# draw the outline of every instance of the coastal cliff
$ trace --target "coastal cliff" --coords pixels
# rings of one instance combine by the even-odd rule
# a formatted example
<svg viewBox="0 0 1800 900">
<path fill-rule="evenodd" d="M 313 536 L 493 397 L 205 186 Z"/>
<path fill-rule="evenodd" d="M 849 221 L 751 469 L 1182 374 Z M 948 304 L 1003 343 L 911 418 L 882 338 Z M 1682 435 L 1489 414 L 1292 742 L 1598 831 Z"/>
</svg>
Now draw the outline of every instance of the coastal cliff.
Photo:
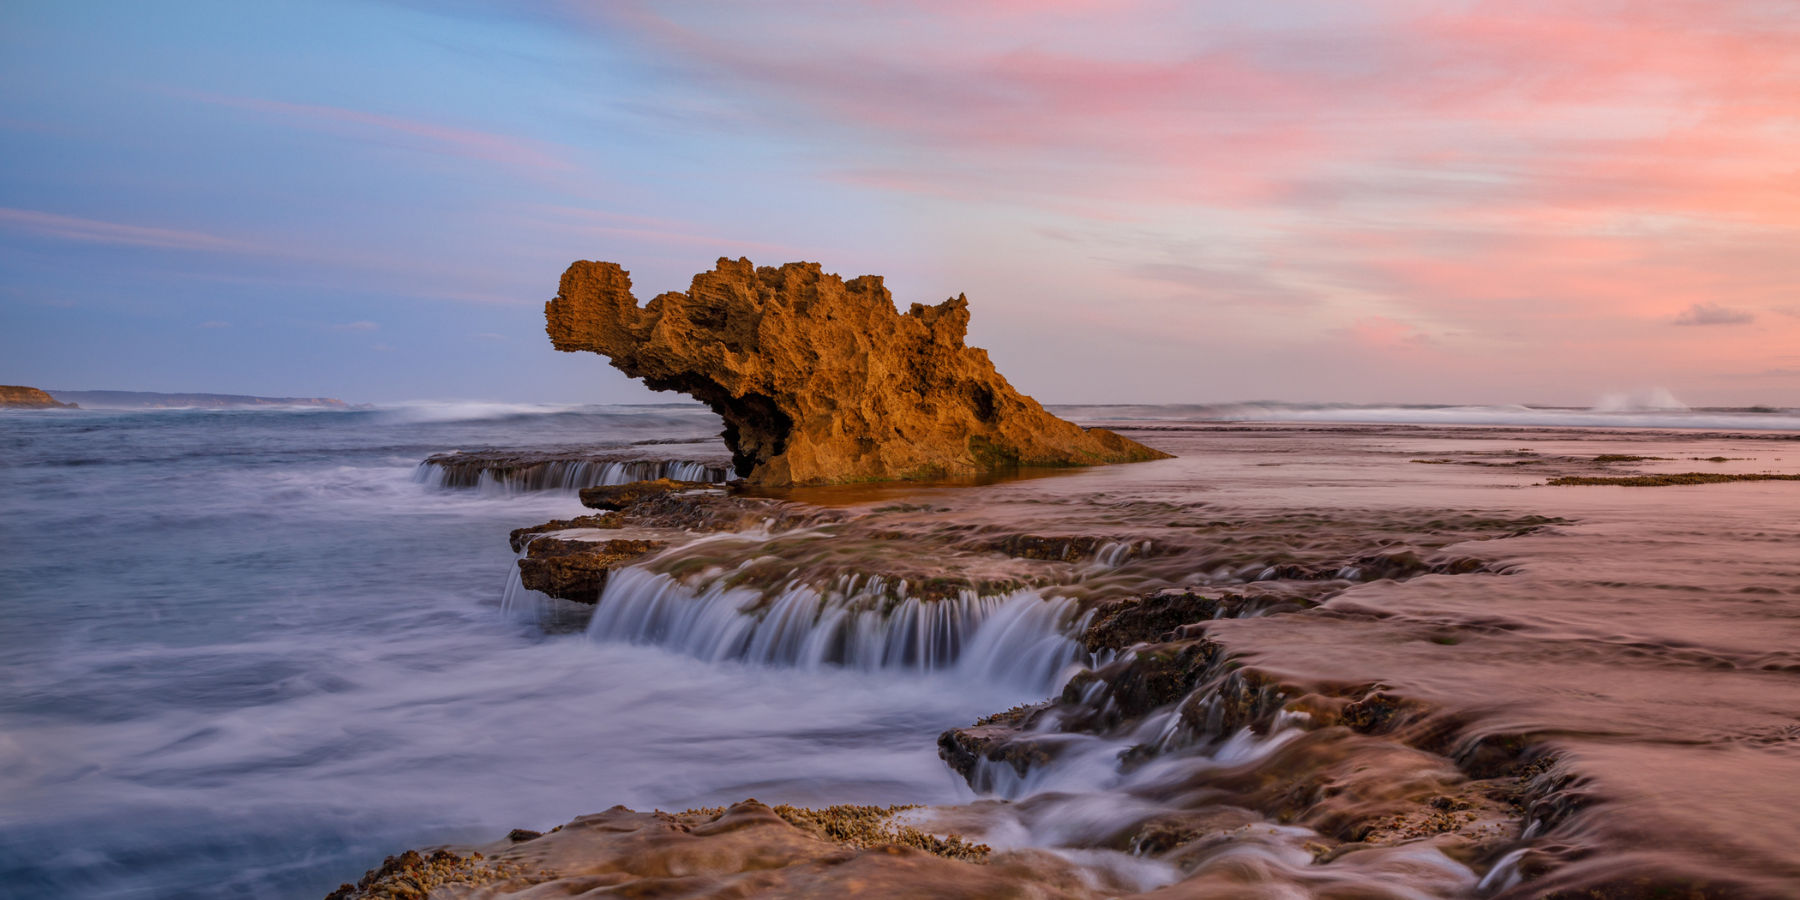
<svg viewBox="0 0 1800 900">
<path fill-rule="evenodd" d="M 40 389 L 26 386 L 0 385 L 0 408 L 24 408 L 31 409 L 54 408 L 78 408 L 76 404 L 58 402 L 51 395 Z"/>
<path fill-rule="evenodd" d="M 695 276 L 688 293 L 668 292 L 639 307 L 627 272 L 612 262 L 577 261 L 563 275 L 558 296 L 546 304 L 547 331 L 556 350 L 596 352 L 655 390 L 684 392 L 707 404 L 724 419 L 735 470 L 751 484 L 770 486 L 918 479 L 975 474 L 1024 466 L 1084 466 L 1158 459 L 1168 455 L 1103 429 L 1084 429 L 1047 413 L 1038 402 L 1016 391 L 996 370 L 985 351 L 964 344 L 970 314 L 965 296 L 899 313 L 879 275 L 843 280 L 813 263 L 790 263 L 777 268 L 721 258 L 714 270 Z"/>
</svg>

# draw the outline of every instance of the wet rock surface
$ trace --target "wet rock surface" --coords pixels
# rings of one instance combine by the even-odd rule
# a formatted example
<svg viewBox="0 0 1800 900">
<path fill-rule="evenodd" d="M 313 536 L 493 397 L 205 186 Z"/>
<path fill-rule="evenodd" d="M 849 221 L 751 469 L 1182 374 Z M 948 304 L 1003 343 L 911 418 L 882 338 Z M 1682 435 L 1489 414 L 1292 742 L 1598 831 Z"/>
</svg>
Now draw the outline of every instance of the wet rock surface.
<svg viewBox="0 0 1800 900">
<path fill-rule="evenodd" d="M 325 900 L 424 900 L 434 895 L 443 896 L 458 887 L 469 887 L 520 876 L 523 870 L 515 864 L 488 860 L 478 851 L 464 856 L 442 849 L 424 852 L 410 850 L 387 858 L 381 866 L 368 872 L 355 884 L 346 883 L 326 896 Z"/>
<path fill-rule="evenodd" d="M 529 541 L 535 536 L 548 533 L 578 529 L 619 529 L 626 525 L 622 517 L 603 515 L 578 516 L 572 519 L 557 519 L 539 525 L 515 529 L 510 532 L 509 543 L 514 553 L 522 552 Z"/>
<path fill-rule="evenodd" d="M 964 344 L 970 312 L 963 296 L 899 313 L 878 275 L 844 281 L 810 262 L 758 268 L 746 260 L 721 259 L 714 270 L 696 276 L 688 293 L 666 292 L 639 308 L 627 273 L 615 263 L 577 261 L 564 273 L 558 296 L 546 305 L 547 332 L 558 350 L 595 352 L 609 357 L 613 366 L 658 390 L 685 392 L 713 408 L 723 419 L 737 474 L 758 485 L 818 484 L 928 478 L 1034 466 L 1083 466 L 1160 459 L 1167 455 L 1105 429 L 1084 429 L 1053 416 L 1002 378 L 982 350 Z"/>
<path fill-rule="evenodd" d="M 442 897 L 463 899 L 564 897 L 717 898 L 721 897 L 820 898 L 831 897 L 1080 900 L 1102 896 L 1107 887 L 1082 878 L 1072 864 L 1036 850 L 994 854 L 953 837 L 941 838 L 890 822 L 896 809 L 846 806 L 817 809 L 767 805 L 749 799 L 725 809 L 638 813 L 622 806 L 578 819 L 524 842 L 506 839 L 462 856 L 450 850 L 405 853 L 330 895 L 329 900 Z"/>
<path fill-rule="evenodd" d="M 656 495 L 684 492 L 712 487 L 712 483 L 704 482 L 678 481 L 664 478 L 653 480 L 647 480 L 613 486 L 599 486 L 582 489 L 579 494 L 582 504 L 590 508 L 608 511 L 622 510 L 640 501 Z"/>
<path fill-rule="evenodd" d="M 1553 486 L 1589 486 L 1604 485 L 1636 487 L 1674 486 L 1769 481 L 1800 481 L 1800 475 L 1757 473 L 1734 474 L 1689 472 L 1657 475 L 1623 476 L 1568 476 L 1549 479 L 1547 484 Z"/>
<path fill-rule="evenodd" d="M 1602 853 L 1588 835 L 1618 821 L 1594 813 L 1619 800 L 1598 782 L 1566 734 L 1517 722 L 1516 713 L 1365 675 L 1341 653 L 1328 668 L 1300 654 L 1247 654 L 1238 647 L 1244 633 L 1344 635 L 1346 646 L 1448 654 L 1523 631 L 1519 591 L 1496 588 L 1523 571 L 1506 548 L 1477 543 L 1515 538 L 1562 541 L 1569 518 L 1411 508 L 1257 509 L 1167 491 L 1159 496 L 1036 492 L 1031 512 L 985 517 L 937 494 L 903 502 L 854 499 L 837 508 L 713 490 L 654 491 L 625 499 L 609 523 L 707 532 L 756 531 L 752 541 L 717 540 L 659 555 L 654 570 L 705 584 L 771 592 L 813 576 L 829 609 L 834 583 L 883 580 L 900 590 L 854 600 L 892 610 L 901 599 L 943 602 L 1031 587 L 1081 599 L 1076 637 L 1087 664 L 1053 696 L 939 734 L 938 757 L 990 801 L 918 811 L 920 828 L 994 841 L 1019 829 L 1062 835 L 1056 847 L 1127 854 L 1166 873 L 1119 893 L 1171 898 L 1243 896 L 1247 882 L 1335 897 L 1777 897 L 1765 875 L 1738 878 L 1666 857 L 1633 861 L 1618 838 Z M 1790 671 L 1783 655 L 1740 659 L 1648 641 L 1582 636 L 1580 653 L 1596 655 L 1595 641 L 1622 641 L 1628 655 L 1666 663 L 1780 673 Z M 1467 469 L 1494 472 L 1672 462 L 1673 455 L 1573 453 L 1534 461 L 1518 451 L 1483 452 Z M 1382 603 L 1431 596 L 1507 597 L 1514 617 L 1478 605 L 1426 615 Z M 1790 725 L 1722 737 L 1746 746 L 1786 748 Z M 1397 468 L 1444 475 L 1400 457 Z M 1751 586 L 1756 596 L 1779 596 L 1781 588 Z M 746 604 L 745 615 L 763 615 L 770 604 Z"/>
</svg>

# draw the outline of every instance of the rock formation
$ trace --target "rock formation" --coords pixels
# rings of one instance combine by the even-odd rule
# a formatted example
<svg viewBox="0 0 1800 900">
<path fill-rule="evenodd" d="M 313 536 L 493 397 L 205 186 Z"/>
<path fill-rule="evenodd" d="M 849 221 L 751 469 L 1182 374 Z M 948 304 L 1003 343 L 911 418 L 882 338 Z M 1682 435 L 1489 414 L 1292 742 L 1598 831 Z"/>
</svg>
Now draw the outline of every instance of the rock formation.
<svg viewBox="0 0 1800 900">
<path fill-rule="evenodd" d="M 22 386 L 0 385 L 0 408 L 79 408 L 73 403 L 62 403 L 43 390 L 31 387 Z"/>
<path fill-rule="evenodd" d="M 597 352 L 656 391 L 682 391 L 710 405 L 726 422 L 725 438 L 737 473 L 756 485 L 820 484 L 969 475 L 1024 466 L 1082 466 L 1166 458 L 1162 453 L 1103 429 L 1084 429 L 1049 414 L 1037 402 L 1017 392 L 995 369 L 983 350 L 964 345 L 969 313 L 964 296 L 898 313 L 879 275 L 845 281 L 810 262 L 758 268 L 748 260 L 721 259 L 714 270 L 695 276 L 688 293 L 668 292 L 638 307 L 628 273 L 615 263 L 579 261 L 563 274 L 559 295 L 546 305 L 547 330 L 557 350 Z"/>
<path fill-rule="evenodd" d="M 588 604 L 598 603 L 611 572 L 651 552 L 665 548 L 667 542 L 627 539 L 596 541 L 566 540 L 539 536 L 525 546 L 526 557 L 517 561 L 523 587 L 557 598 Z"/>
</svg>

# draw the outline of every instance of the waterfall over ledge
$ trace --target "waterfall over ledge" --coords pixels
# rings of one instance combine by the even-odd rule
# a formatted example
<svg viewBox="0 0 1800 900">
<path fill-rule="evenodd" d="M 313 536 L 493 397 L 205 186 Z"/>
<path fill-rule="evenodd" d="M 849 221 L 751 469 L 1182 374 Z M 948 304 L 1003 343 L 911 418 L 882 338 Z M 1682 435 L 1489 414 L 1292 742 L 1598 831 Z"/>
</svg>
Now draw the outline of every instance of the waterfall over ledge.
<svg viewBox="0 0 1800 900">
<path fill-rule="evenodd" d="M 611 460 L 577 459 L 536 461 L 522 465 L 511 465 L 475 458 L 465 462 L 436 457 L 422 462 L 415 471 L 413 481 L 442 489 L 473 489 L 484 495 L 503 495 L 536 491 L 575 491 L 583 488 L 668 479 L 676 481 L 722 484 L 736 479 L 729 467 L 721 464 L 690 460 Z"/>
<path fill-rule="evenodd" d="M 710 662 L 736 661 L 765 666 L 809 669 L 838 668 L 907 672 L 950 671 L 985 683 L 1002 684 L 1042 693 L 1053 692 L 1079 668 L 1093 662 L 1071 635 L 1079 634 L 1088 619 L 1073 599 L 1045 598 L 1030 589 L 981 597 L 970 591 L 953 598 L 929 600 L 907 597 L 880 578 L 847 577 L 824 591 L 796 582 L 771 594 L 717 580 L 696 587 L 636 566 L 615 571 L 593 612 L 586 633 L 594 641 L 654 645 Z M 509 585 L 509 607 L 518 608 L 522 589 Z"/>
</svg>

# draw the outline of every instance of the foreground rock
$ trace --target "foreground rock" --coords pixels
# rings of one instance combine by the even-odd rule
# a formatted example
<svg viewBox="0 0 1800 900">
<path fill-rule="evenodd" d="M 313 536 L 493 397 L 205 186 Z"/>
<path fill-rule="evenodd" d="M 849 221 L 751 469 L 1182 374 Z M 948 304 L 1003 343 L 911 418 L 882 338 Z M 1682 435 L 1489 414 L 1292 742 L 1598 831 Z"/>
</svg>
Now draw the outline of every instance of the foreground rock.
<svg viewBox="0 0 1800 900">
<path fill-rule="evenodd" d="M 969 475 L 1022 466 L 1084 466 L 1166 458 L 1165 454 L 1103 429 L 1084 429 L 1048 414 L 1037 402 L 1017 392 L 995 369 L 984 351 L 964 344 L 970 314 L 964 296 L 899 313 L 878 275 L 845 281 L 810 262 L 758 268 L 749 261 L 721 259 L 713 271 L 696 276 L 688 293 L 666 292 L 639 309 L 628 274 L 614 263 L 579 261 L 564 272 L 558 296 L 546 305 L 547 330 L 557 350 L 598 352 L 654 390 L 685 392 L 711 406 L 726 422 L 725 436 L 737 473 L 757 485 L 820 484 Z"/>
<path fill-rule="evenodd" d="M 667 547 L 665 542 L 645 540 L 610 540 L 593 542 L 539 537 L 526 546 L 527 557 L 518 561 L 522 586 L 556 598 L 589 604 L 597 604 L 611 572 L 649 553 Z"/>
<path fill-rule="evenodd" d="M 989 855 L 988 848 L 887 823 L 895 810 L 837 806 L 822 810 L 773 807 L 749 799 L 725 810 L 692 810 L 680 814 L 635 812 L 624 807 L 578 818 L 546 835 L 519 830 L 497 844 L 471 850 L 408 851 L 329 895 L 328 900 L 364 900 L 368 898 L 536 898 L 584 896 L 679 898 L 758 897 L 977 898 L 1085 898 L 1113 893 L 1084 882 L 1069 862 L 1037 850 Z"/>
<path fill-rule="evenodd" d="M 43 390 L 24 386 L 0 385 L 0 408 L 22 408 L 31 409 L 54 408 L 80 408 L 74 403 L 62 403 Z"/>
</svg>

